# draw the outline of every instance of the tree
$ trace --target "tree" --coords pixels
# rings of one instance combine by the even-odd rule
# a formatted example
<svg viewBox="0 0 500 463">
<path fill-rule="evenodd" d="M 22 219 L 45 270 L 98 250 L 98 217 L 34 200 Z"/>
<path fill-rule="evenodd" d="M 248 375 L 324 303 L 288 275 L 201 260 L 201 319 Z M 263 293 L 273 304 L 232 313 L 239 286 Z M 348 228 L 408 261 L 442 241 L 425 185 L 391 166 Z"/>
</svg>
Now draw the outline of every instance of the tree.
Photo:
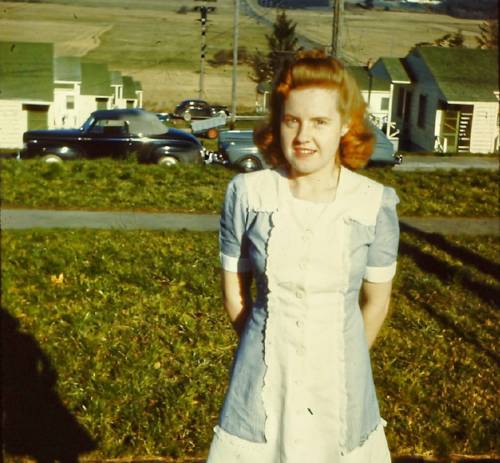
<svg viewBox="0 0 500 463">
<path fill-rule="evenodd" d="M 374 7 L 374 0 L 364 0 L 364 4 L 365 8 L 369 9 L 373 9 Z"/>
<path fill-rule="evenodd" d="M 277 14 L 275 22 L 273 24 L 273 30 L 272 34 L 266 36 L 269 49 L 267 56 L 258 51 L 253 56 L 252 61 L 253 73 L 251 79 L 258 83 L 271 81 L 276 72 L 278 72 L 286 61 L 299 49 L 298 44 L 298 39 L 295 34 L 295 30 L 297 25 L 293 20 L 287 18 L 285 9 Z"/>
<path fill-rule="evenodd" d="M 451 48 L 464 48 L 465 38 L 461 30 L 457 30 L 457 32 L 451 33 L 446 34 L 438 38 L 432 42 L 421 42 L 416 44 L 412 49 L 416 47 L 423 46 L 433 46 Z"/>
<path fill-rule="evenodd" d="M 488 20 L 479 25 L 480 33 L 476 38 L 476 40 L 478 43 L 478 48 L 483 49 L 498 49 L 498 20 Z"/>
</svg>

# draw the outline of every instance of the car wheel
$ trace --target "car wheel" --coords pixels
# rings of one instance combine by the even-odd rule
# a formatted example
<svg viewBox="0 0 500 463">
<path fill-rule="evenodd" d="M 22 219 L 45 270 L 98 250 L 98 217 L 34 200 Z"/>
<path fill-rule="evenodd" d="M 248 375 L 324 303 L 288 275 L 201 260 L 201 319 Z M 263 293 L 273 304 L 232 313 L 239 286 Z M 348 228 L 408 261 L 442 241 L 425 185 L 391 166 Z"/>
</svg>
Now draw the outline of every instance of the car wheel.
<svg viewBox="0 0 500 463">
<path fill-rule="evenodd" d="M 178 161 L 175 157 L 171 156 L 162 156 L 158 159 L 157 164 L 160 165 L 169 167 L 177 164 L 179 162 Z"/>
<path fill-rule="evenodd" d="M 62 162 L 62 158 L 59 156 L 55 154 L 48 154 L 42 157 L 42 161 L 48 164 L 56 163 L 60 163 Z"/>
<path fill-rule="evenodd" d="M 185 111 L 183 114 L 183 118 L 186 122 L 190 122 L 192 118 L 192 116 L 190 112 L 189 111 Z"/>
<path fill-rule="evenodd" d="M 243 157 L 238 163 L 238 165 L 241 171 L 245 172 L 249 172 L 261 169 L 262 167 L 261 163 L 256 159 L 252 157 Z"/>
</svg>

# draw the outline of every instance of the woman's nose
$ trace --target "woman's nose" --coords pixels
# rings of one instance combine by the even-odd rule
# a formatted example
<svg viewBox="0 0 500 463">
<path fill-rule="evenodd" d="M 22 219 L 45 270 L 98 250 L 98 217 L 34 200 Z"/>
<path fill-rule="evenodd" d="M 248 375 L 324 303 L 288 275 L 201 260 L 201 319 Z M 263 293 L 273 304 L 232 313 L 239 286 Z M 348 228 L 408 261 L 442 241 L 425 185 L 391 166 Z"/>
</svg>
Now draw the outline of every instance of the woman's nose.
<svg viewBox="0 0 500 463">
<path fill-rule="evenodd" d="M 296 136 L 295 138 L 297 142 L 302 143 L 306 141 L 308 141 L 308 139 L 310 135 L 308 126 L 304 123 L 301 123 L 298 128 L 297 131 Z"/>
</svg>

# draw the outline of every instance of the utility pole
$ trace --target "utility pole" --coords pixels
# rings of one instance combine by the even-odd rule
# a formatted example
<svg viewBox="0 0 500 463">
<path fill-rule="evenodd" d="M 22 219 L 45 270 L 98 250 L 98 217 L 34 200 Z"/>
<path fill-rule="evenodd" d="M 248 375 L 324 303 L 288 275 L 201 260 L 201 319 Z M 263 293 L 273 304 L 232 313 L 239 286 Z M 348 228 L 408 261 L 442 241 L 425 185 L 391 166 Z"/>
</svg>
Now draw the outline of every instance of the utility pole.
<svg viewBox="0 0 500 463">
<path fill-rule="evenodd" d="M 236 119 L 237 103 L 237 77 L 238 55 L 239 26 L 239 0 L 234 0 L 234 7 L 233 30 L 233 57 L 232 80 L 232 85 L 231 108 L 231 124 L 234 125 Z"/>
<path fill-rule="evenodd" d="M 206 41 L 206 26 L 208 9 L 205 1 L 200 8 L 201 38 L 200 63 L 199 91 L 199 99 L 202 99 L 204 95 L 204 83 L 205 63 Z"/>
<path fill-rule="evenodd" d="M 341 34 L 342 30 L 343 15 L 344 5 L 344 0 L 334 0 L 333 5 L 333 17 L 332 32 L 331 51 L 331 55 L 337 58 L 340 58 L 341 52 L 341 48 L 342 38 Z"/>
</svg>

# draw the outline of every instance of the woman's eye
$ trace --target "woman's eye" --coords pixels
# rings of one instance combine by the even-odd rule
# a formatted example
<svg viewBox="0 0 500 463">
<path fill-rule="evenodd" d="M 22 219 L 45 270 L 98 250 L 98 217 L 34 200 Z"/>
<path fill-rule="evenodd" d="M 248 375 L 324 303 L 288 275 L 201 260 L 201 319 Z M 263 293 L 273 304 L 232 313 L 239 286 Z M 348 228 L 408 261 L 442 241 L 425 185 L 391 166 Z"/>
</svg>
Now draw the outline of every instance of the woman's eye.
<svg viewBox="0 0 500 463">
<path fill-rule="evenodd" d="M 320 120 L 316 120 L 316 125 L 320 127 L 323 126 L 327 125 L 327 121 L 326 120 L 318 119 Z"/>
<path fill-rule="evenodd" d="M 290 117 L 288 117 L 284 119 L 284 122 L 287 127 L 294 127 L 298 123 L 297 119 Z"/>
</svg>

